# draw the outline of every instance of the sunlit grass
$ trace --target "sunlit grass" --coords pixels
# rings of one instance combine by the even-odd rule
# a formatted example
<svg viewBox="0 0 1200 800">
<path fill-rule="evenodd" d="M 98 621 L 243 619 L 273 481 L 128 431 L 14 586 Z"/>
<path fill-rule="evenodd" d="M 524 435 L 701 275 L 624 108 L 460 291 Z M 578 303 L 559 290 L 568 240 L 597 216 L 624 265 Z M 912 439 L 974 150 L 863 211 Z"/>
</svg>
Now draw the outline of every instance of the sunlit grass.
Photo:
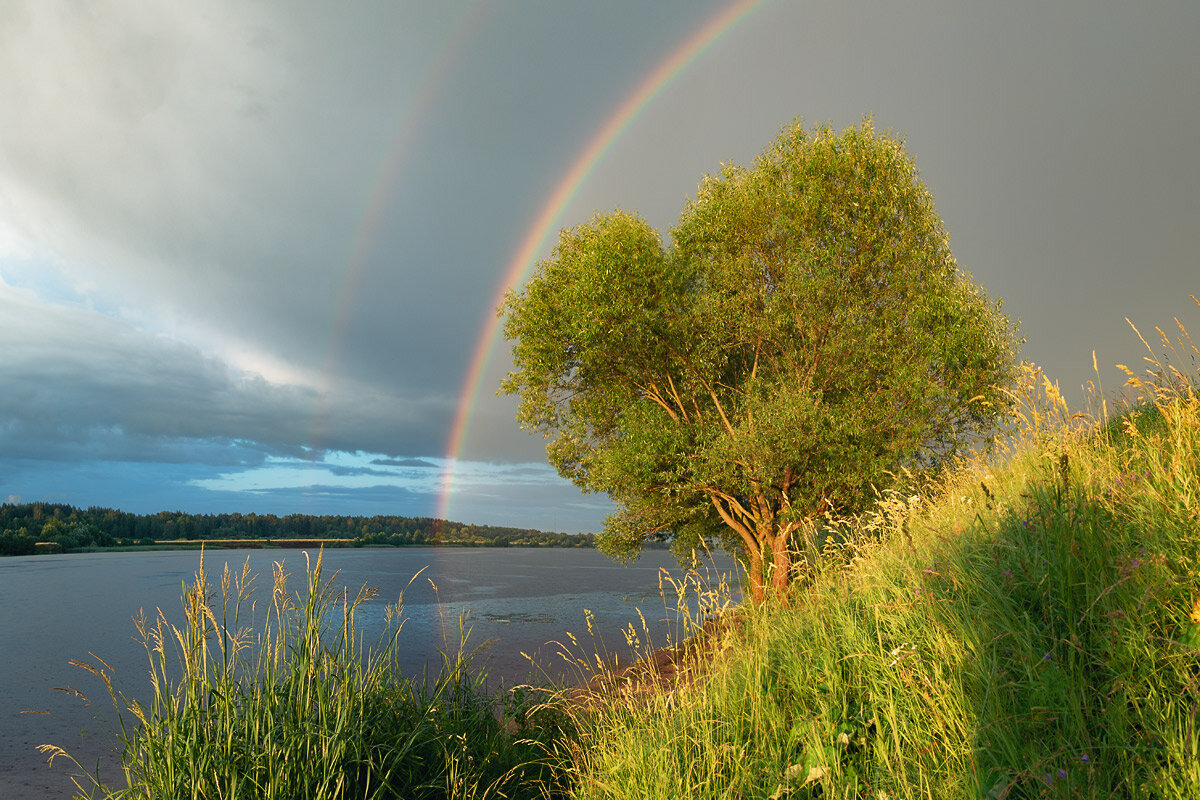
<svg viewBox="0 0 1200 800">
<path fill-rule="evenodd" d="M 834 530 L 812 578 L 798 590 L 790 610 L 775 604 L 742 611 L 744 623 L 728 632 L 727 656 L 713 660 L 704 679 L 584 716 L 572 768 L 579 798 L 869 798 L 1200 797 L 1200 569 L 1200 400 L 1193 375 L 1198 352 L 1180 325 L 1181 336 L 1167 352 L 1182 365 L 1151 360 L 1149 375 L 1131 375 L 1134 395 L 1126 408 L 1071 414 L 1056 386 L 1031 367 L 1019 399 L 1017 432 L 1001 455 L 965 461 L 940 479 L 889 494 L 871 512 Z"/>
<path fill-rule="evenodd" d="M 471 653 L 444 654 L 441 672 L 418 682 L 402 676 L 395 659 L 403 625 L 399 605 L 391 608 L 385 639 L 366 647 L 355 624 L 356 611 L 373 595 L 366 588 L 351 598 L 323 576 L 321 558 L 305 572 L 306 585 L 295 594 L 288 590 L 288 574 L 277 563 L 264 621 L 248 628 L 246 617 L 253 615 L 254 578 L 247 564 L 239 574 L 224 569 L 218 591 L 211 588 L 202 557 L 200 569 L 183 596 L 183 624 L 173 625 L 164 613 L 137 619 L 137 631 L 148 658 L 151 692 L 146 703 L 115 690 L 110 668 L 98 658 L 77 665 L 101 678 L 118 712 L 125 786 L 111 787 L 86 772 L 74 777 L 79 796 L 155 800 L 166 798 L 346 798 L 541 797 L 555 794 L 556 787 L 542 757 L 567 719 L 540 705 L 540 696 L 528 688 L 495 698 L 485 690 L 485 674 L 471 671 Z M 71 758 L 58 747 L 42 748 L 51 757 Z"/>
</svg>

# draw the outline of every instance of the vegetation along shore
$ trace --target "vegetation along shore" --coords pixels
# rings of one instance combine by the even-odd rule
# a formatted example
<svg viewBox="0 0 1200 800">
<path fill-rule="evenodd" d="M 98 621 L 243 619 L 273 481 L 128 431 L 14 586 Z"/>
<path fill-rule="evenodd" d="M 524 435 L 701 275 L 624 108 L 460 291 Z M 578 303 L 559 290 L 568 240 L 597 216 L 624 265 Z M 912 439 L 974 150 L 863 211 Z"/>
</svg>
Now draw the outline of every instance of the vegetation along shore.
<svg viewBox="0 0 1200 800">
<path fill-rule="evenodd" d="M 591 534 L 573 534 L 388 515 L 375 516 L 239 514 L 189 514 L 179 511 L 140 515 L 102 507 L 80 509 L 63 503 L 0 503 L 0 555 L 21 555 L 111 549 L 206 547 L 240 548 L 271 547 L 451 546 L 592 547 L 595 539 Z"/>
<path fill-rule="evenodd" d="M 672 681 L 596 681 L 603 702 L 580 702 L 578 690 L 527 686 L 490 693 L 465 652 L 449 654 L 439 675 L 411 683 L 388 673 L 388 649 L 403 645 L 403 629 L 364 659 L 352 625 L 356 600 L 323 595 L 319 571 L 297 595 L 265 586 L 272 614 L 258 634 L 214 635 L 237 630 L 238 608 L 249 602 L 250 576 L 204 577 L 185 599 L 186 623 L 177 630 L 154 618 L 138 624 L 155 668 L 154 703 L 123 705 L 128 787 L 95 787 L 78 767 L 82 797 L 309 797 L 840 798 L 1200 798 L 1197 714 L 1200 700 L 1200 392 L 1194 379 L 1158 358 L 1152 375 L 1132 376 L 1136 396 L 1126 405 L 1073 413 L 1044 374 L 1027 369 L 1011 413 L 1020 426 L 995 457 L 964 456 L 947 472 L 886 492 L 866 512 L 829 528 L 819 556 L 789 587 L 788 609 L 774 599 L 733 609 L 710 589 L 698 605 L 685 599 L 705 584 L 681 585 L 681 641 L 705 624 L 698 607 L 737 623 L 709 627 L 703 657 L 671 660 Z M 573 653 L 586 680 L 592 663 L 582 647 Z M 669 643 L 638 642 L 646 655 Z M 1186 360 L 1200 356 L 1191 346 L 1174 350 Z"/>
</svg>

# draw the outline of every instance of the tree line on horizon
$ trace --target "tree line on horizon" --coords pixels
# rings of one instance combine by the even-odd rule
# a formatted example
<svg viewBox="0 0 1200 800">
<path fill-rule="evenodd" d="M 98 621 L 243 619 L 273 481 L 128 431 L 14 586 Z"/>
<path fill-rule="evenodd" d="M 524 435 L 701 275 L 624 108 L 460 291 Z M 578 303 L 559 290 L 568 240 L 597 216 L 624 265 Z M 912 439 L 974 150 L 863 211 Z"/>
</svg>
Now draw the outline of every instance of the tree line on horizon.
<svg viewBox="0 0 1200 800">
<path fill-rule="evenodd" d="M 251 513 L 191 514 L 180 511 L 164 511 L 153 514 L 135 514 L 105 507 L 79 508 L 66 504 L 39 502 L 22 504 L 0 503 L 0 555 L 33 554 L 39 542 L 55 542 L 63 552 L 97 547 L 150 546 L 163 541 L 207 541 L 241 539 L 285 540 L 308 539 L 345 539 L 357 546 L 367 545 L 528 546 L 589 547 L 594 545 L 593 534 L 571 534 L 500 526 L 465 524 L 432 518 L 391 515 L 362 516 L 289 514 L 284 516 Z"/>
</svg>

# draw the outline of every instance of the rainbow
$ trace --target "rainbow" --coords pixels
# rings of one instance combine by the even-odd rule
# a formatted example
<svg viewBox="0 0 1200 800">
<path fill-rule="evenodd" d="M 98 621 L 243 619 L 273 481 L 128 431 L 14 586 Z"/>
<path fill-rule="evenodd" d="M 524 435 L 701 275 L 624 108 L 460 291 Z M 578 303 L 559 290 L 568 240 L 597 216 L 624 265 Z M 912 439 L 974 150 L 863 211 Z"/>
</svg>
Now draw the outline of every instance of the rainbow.
<svg viewBox="0 0 1200 800">
<path fill-rule="evenodd" d="M 741 21 L 766 0 L 735 0 L 711 18 L 655 67 L 623 101 L 585 146 L 544 204 L 508 266 L 491 307 L 498 307 L 509 289 L 523 283 L 535 265 L 535 260 L 558 225 L 562 212 L 621 135 L 648 105 L 711 45 Z M 479 397 L 483 377 L 500 340 L 502 327 L 500 317 L 492 315 L 484 326 L 471 359 L 446 448 L 446 466 L 442 476 L 436 518 L 448 520 L 453 496 L 457 462 L 469 430 L 469 424 Z"/>
<path fill-rule="evenodd" d="M 482 20 L 487 0 L 477 0 L 463 8 L 447 27 L 447 31 L 436 50 L 438 55 L 417 78 L 415 91 L 397 114 L 396 128 L 374 174 L 374 179 L 367 194 L 340 271 L 343 276 L 333 301 L 327 334 L 322 340 L 327 344 L 319 373 L 322 382 L 318 387 L 318 405 L 311 422 L 309 443 L 314 454 L 322 449 L 323 434 L 333 387 L 336 381 L 336 363 L 343 349 L 348 320 L 352 318 L 351 306 L 360 289 L 371 249 L 387 210 L 389 198 L 411 154 L 412 141 L 433 100 L 438 96 L 451 67 L 459 58 Z"/>
</svg>

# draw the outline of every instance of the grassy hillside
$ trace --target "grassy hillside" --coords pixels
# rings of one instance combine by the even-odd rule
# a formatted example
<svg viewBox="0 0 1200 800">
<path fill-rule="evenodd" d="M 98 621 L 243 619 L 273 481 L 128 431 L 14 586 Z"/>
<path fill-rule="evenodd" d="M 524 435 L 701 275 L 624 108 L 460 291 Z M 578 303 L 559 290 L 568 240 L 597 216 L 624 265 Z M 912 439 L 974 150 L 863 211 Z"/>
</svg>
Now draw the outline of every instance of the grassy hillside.
<svg viewBox="0 0 1200 800">
<path fill-rule="evenodd" d="M 700 679 L 611 707 L 586 722 L 571 763 L 579 798 L 869 798 L 1200 797 L 1200 567 L 1200 398 L 1181 370 L 1200 355 L 1185 334 L 1167 353 L 1186 363 L 1154 362 L 1152 375 L 1131 379 L 1137 399 L 1123 413 L 1069 414 L 1055 386 L 1031 369 L 1022 399 L 1019 433 L 999 459 L 966 462 L 939 482 L 882 498 L 877 510 L 844 527 L 840 543 L 830 538 L 816 574 L 786 608 L 746 610 L 743 624 L 726 635 L 726 653 Z"/>
</svg>

